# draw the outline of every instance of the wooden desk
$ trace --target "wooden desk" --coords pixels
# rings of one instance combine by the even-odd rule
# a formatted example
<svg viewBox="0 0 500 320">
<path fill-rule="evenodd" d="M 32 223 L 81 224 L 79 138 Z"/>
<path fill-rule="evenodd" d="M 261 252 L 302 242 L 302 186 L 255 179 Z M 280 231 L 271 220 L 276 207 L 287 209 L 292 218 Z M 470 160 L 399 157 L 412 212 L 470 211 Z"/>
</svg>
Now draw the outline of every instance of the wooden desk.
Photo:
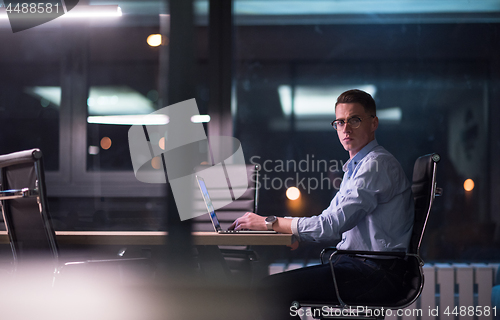
<svg viewBox="0 0 500 320">
<path fill-rule="evenodd" d="M 56 231 L 56 236 L 58 244 L 71 245 L 163 245 L 168 238 L 166 232 L 140 231 Z M 192 232 L 193 245 L 291 245 L 294 241 L 293 235 L 288 234 L 218 234 L 214 232 Z M 9 244 L 9 239 L 6 231 L 0 231 L 0 244 Z"/>
</svg>

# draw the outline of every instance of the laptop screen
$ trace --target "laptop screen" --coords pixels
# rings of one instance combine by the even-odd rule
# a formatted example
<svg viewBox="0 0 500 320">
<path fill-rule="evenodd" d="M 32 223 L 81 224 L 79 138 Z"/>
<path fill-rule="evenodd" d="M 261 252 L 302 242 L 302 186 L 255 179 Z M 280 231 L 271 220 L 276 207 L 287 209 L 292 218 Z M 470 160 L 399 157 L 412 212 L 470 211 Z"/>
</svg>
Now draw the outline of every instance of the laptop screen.
<svg viewBox="0 0 500 320">
<path fill-rule="evenodd" d="M 211 220 L 216 231 L 220 231 L 221 227 L 217 217 L 211 200 L 206 186 L 204 181 L 202 177 L 196 176 L 199 187 L 201 192 Z"/>
</svg>

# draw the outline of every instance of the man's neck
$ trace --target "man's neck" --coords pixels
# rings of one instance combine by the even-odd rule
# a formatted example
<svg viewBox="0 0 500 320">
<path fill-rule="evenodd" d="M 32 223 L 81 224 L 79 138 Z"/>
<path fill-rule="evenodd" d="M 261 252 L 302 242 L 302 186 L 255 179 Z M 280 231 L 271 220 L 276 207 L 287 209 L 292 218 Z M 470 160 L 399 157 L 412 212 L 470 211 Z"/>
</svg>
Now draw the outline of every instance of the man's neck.
<svg viewBox="0 0 500 320">
<path fill-rule="evenodd" d="M 374 138 L 371 140 L 363 146 L 356 151 L 349 151 L 350 159 L 353 159 L 356 155 L 357 154 L 364 148 L 369 144 L 375 140 L 375 138 Z"/>
</svg>

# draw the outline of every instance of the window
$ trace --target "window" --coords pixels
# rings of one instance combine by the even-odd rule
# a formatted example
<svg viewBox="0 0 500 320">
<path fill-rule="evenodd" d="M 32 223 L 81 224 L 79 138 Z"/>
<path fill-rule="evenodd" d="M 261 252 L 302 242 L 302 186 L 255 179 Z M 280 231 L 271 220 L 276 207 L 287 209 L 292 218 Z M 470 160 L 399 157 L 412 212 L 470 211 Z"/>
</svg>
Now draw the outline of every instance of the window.
<svg viewBox="0 0 500 320">
<path fill-rule="evenodd" d="M 45 159 L 45 166 L 47 171 L 55 171 L 59 170 L 60 136 L 59 128 L 61 103 L 60 58 L 60 33 L 43 31 L 28 32 L 14 38 L 10 30 L 0 29 L 0 37 L 3 38 L 2 43 L 11 43 L 10 47 L 2 45 L 2 58 L 0 62 L 0 125 L 2 132 L 0 139 L 0 149 L 2 154 L 34 148 L 42 149 Z M 24 55 L 15 54 L 17 48 L 25 46 L 26 50 Z"/>
<path fill-rule="evenodd" d="M 372 93 L 377 103 L 380 124 L 376 137 L 379 143 L 396 156 L 410 180 L 416 157 L 433 152 L 439 152 L 443 159 L 438 168 L 438 182 L 445 190 L 444 196 L 438 199 L 426 233 L 423 256 L 428 259 L 492 259 L 495 251 L 490 245 L 496 233 L 491 223 L 497 218 L 489 209 L 490 187 L 488 150 L 491 143 L 489 132 L 491 71 L 486 52 L 494 52 L 494 46 L 485 45 L 499 26 L 472 24 L 372 23 L 348 24 L 331 22 L 313 23 L 298 16 L 292 24 L 276 25 L 280 18 L 258 25 L 237 25 L 237 103 L 234 111 L 235 135 L 242 143 L 247 161 L 262 165 L 261 180 L 260 214 L 264 215 L 279 212 L 283 215 L 308 216 L 320 214 L 329 204 L 343 175 L 342 166 L 348 159 L 330 123 L 334 118 L 334 106 L 337 96 L 346 89 L 357 88 Z M 297 186 L 301 192 L 301 199 L 294 201 L 286 199 L 285 192 L 289 186 Z M 463 184 L 467 178 L 477 183 L 472 191 L 464 191 Z M 476 246 L 482 246 L 482 252 L 475 251 Z"/>
</svg>

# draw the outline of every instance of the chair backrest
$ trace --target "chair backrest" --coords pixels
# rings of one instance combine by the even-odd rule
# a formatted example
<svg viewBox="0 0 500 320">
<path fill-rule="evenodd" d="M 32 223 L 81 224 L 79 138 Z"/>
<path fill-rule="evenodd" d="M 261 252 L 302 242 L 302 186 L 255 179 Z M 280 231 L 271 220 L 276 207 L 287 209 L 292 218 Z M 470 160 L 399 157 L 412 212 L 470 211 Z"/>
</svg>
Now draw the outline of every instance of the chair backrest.
<svg viewBox="0 0 500 320">
<path fill-rule="evenodd" d="M 0 156 L 0 198 L 4 220 L 7 229 L 14 258 L 16 262 L 29 258 L 58 259 L 58 250 L 55 238 L 55 233 L 52 227 L 48 210 L 46 195 L 42 157 L 42 152 L 38 149 L 33 149 Z"/>
<path fill-rule="evenodd" d="M 414 200 L 415 214 L 413 230 L 410 244 L 409 253 L 418 255 L 423 236 L 427 222 L 433 203 L 435 196 L 439 193 L 436 184 L 436 167 L 441 157 L 436 153 L 420 156 L 416 161 L 414 166 L 413 175 L 412 189 Z"/>
<path fill-rule="evenodd" d="M 216 210 L 217 215 L 223 229 L 226 229 L 234 220 L 242 215 L 246 212 L 252 212 L 257 213 L 258 207 L 258 197 L 259 175 L 260 165 L 246 165 L 248 181 L 248 187 L 242 196 L 241 196 L 229 204 Z M 212 231 L 214 230 L 211 222 L 207 214 L 193 219 L 193 231 Z M 206 208 L 201 197 L 200 191 L 196 185 L 195 187 L 195 197 L 194 197 L 197 209 L 202 210 L 206 213 Z M 206 180 L 210 192 L 210 196 L 215 204 L 218 197 L 217 192 L 217 188 L 211 188 L 211 187 Z"/>
</svg>

